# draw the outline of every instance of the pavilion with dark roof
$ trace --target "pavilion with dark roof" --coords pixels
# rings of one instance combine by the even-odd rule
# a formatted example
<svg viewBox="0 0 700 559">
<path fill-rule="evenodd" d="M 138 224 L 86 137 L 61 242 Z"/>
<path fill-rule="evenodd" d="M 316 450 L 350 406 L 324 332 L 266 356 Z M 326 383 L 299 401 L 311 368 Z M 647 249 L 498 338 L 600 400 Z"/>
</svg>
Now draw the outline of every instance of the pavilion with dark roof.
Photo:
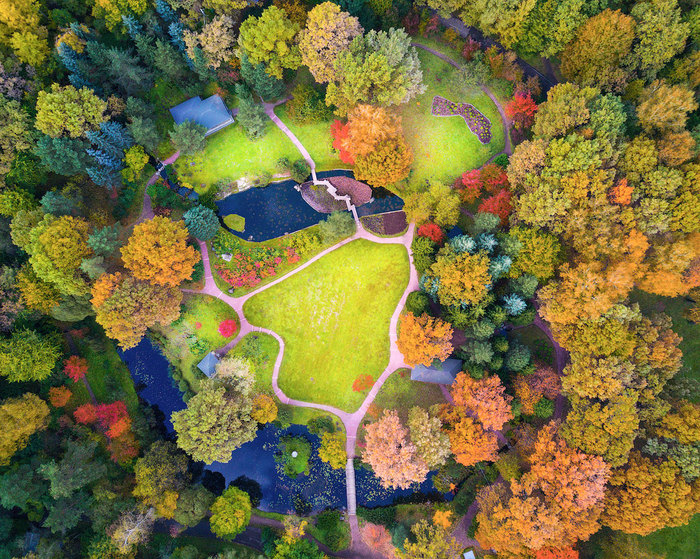
<svg viewBox="0 0 700 559">
<path fill-rule="evenodd" d="M 411 372 L 411 380 L 438 384 L 451 385 L 454 381 L 457 375 L 462 369 L 462 360 L 451 358 L 429 367 L 422 365 L 417 365 Z"/>
<path fill-rule="evenodd" d="M 203 126 L 207 129 L 205 135 L 209 135 L 220 130 L 234 122 L 234 118 L 221 97 L 218 95 L 213 95 L 203 100 L 199 96 L 193 97 L 178 105 L 169 110 L 176 124 L 180 124 L 186 121 L 191 121 Z"/>
</svg>

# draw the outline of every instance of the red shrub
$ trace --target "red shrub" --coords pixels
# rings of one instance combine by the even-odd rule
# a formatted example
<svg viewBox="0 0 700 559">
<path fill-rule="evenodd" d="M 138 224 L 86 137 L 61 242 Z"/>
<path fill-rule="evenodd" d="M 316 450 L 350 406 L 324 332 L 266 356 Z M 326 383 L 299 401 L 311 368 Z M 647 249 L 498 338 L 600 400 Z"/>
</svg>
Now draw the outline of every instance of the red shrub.
<svg viewBox="0 0 700 559">
<path fill-rule="evenodd" d="M 238 328 L 235 320 L 231 319 L 228 319 L 223 321 L 219 324 L 218 331 L 221 336 L 228 338 L 234 335 Z"/>
<path fill-rule="evenodd" d="M 479 169 L 474 169 L 462 174 L 461 180 L 460 195 L 463 202 L 468 204 L 473 202 L 481 196 L 481 191 L 483 186 L 481 178 L 481 173 Z"/>
<path fill-rule="evenodd" d="M 131 425 L 131 420 L 128 414 L 124 401 L 116 401 L 110 404 L 101 404 L 96 407 L 96 419 L 101 429 L 105 431 L 106 435 L 110 438 L 116 438 L 128 431 Z"/>
<path fill-rule="evenodd" d="M 445 240 L 446 236 L 444 231 L 437 225 L 433 223 L 427 223 L 419 227 L 417 234 L 420 237 L 428 237 L 434 242 L 438 244 L 442 244 Z"/>
<path fill-rule="evenodd" d="M 505 225 L 512 210 L 511 202 L 511 194 L 506 189 L 502 189 L 496 194 L 486 199 L 479 205 L 478 210 L 480 212 L 488 212 L 498 216 L 501 221 L 501 225 Z"/>
<path fill-rule="evenodd" d="M 81 424 L 91 424 L 95 422 L 97 417 L 95 404 L 87 403 L 80 406 L 75 410 L 73 414 L 76 421 Z"/>
<path fill-rule="evenodd" d="M 373 386 L 374 380 L 372 376 L 368 374 L 362 374 L 357 377 L 353 383 L 352 387 L 353 391 L 357 392 L 361 392 L 369 389 Z"/>
<path fill-rule="evenodd" d="M 87 359 L 76 355 L 68 357 L 64 362 L 64 373 L 75 382 L 76 382 L 83 378 L 88 371 Z"/>
<path fill-rule="evenodd" d="M 198 322 L 195 323 L 195 328 L 197 329 L 201 329 L 202 327 L 202 323 L 198 321 Z"/>
<path fill-rule="evenodd" d="M 72 392 L 65 386 L 61 386 L 57 387 L 51 387 L 49 391 L 49 399 L 52 406 L 56 408 L 60 408 L 65 406 L 68 402 L 72 396 Z"/>
<path fill-rule="evenodd" d="M 482 184 L 487 191 L 493 194 L 495 194 L 502 189 L 510 187 L 509 186 L 508 178 L 505 169 L 499 165 L 497 165 L 492 163 L 484 166 L 480 171 L 480 175 Z"/>
<path fill-rule="evenodd" d="M 470 37 L 467 37 L 461 53 L 465 60 L 470 61 L 473 59 L 474 55 L 477 51 L 481 49 L 481 44 L 477 41 Z"/>
<path fill-rule="evenodd" d="M 507 116 L 512 122 L 514 127 L 520 129 L 529 128 L 534 122 L 535 115 L 538 109 L 538 105 L 534 102 L 529 94 L 516 93 L 511 101 L 506 105 L 505 110 Z"/>
</svg>

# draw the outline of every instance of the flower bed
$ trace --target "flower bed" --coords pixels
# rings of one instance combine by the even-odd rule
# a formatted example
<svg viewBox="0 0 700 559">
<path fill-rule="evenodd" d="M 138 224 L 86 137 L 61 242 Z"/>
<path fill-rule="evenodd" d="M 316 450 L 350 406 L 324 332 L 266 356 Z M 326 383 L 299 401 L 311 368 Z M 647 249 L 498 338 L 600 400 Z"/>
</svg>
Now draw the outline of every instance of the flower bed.
<svg viewBox="0 0 700 559">
<path fill-rule="evenodd" d="M 472 133 L 474 133 L 482 144 L 488 144 L 492 137 L 490 120 L 477 110 L 473 105 L 466 103 L 454 103 L 440 96 L 434 96 L 431 111 L 431 115 L 444 117 L 451 116 L 460 116 L 464 119 Z"/>
<path fill-rule="evenodd" d="M 276 276 L 278 267 L 285 263 L 296 263 L 300 258 L 293 248 L 289 247 L 275 248 L 267 246 L 257 246 L 253 247 L 245 246 L 234 235 L 223 235 L 219 233 L 213 242 L 213 248 L 216 255 L 216 261 L 214 268 L 223 280 L 234 288 L 247 288 L 254 287 L 266 278 Z M 227 261 L 222 258 L 222 254 L 231 254 L 231 260 Z"/>
</svg>

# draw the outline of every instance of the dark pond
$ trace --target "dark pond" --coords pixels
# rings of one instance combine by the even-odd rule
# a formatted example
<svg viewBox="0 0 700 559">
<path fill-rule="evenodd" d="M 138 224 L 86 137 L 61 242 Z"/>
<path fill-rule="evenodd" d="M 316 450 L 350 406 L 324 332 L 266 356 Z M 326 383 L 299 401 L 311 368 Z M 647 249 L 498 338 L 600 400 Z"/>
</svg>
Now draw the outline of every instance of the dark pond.
<svg viewBox="0 0 700 559">
<path fill-rule="evenodd" d="M 298 508 L 316 511 L 329 507 L 342 508 L 346 506 L 345 470 L 335 470 L 319 459 L 316 454 L 321 440 L 304 426 L 294 425 L 287 429 L 281 429 L 271 423 L 260 430 L 254 440 L 243 445 L 233 453 L 230 461 L 226 463 L 212 463 L 207 469 L 221 473 L 226 479 L 227 484 L 240 476 L 245 476 L 259 483 L 263 494 L 260 509 L 267 511 L 283 513 L 293 512 Z M 181 394 L 171 379 L 168 362 L 147 337 L 136 347 L 121 353 L 122 358 L 130 369 L 140 396 L 150 404 L 158 407 L 166 415 L 166 427 L 170 433 L 173 429 L 170 419 L 172 412 L 185 408 Z M 406 490 L 385 490 L 371 470 L 356 467 L 356 489 L 359 506 L 373 507 L 392 504 L 395 499 L 421 493 L 429 493 L 433 491 L 431 476 L 422 485 Z M 274 457 L 280 437 L 286 434 L 299 435 L 307 438 L 312 445 L 312 456 L 309 476 L 303 475 L 293 480 L 284 474 L 281 465 L 274 461 Z"/>
<path fill-rule="evenodd" d="M 278 237 L 316 224 L 327 217 L 327 214 L 317 212 L 305 202 L 300 193 L 295 190 L 296 181 L 286 180 L 261 188 L 250 188 L 242 192 L 233 194 L 216 203 L 221 217 L 231 214 L 238 214 L 246 219 L 244 232 L 230 231 L 241 238 L 258 242 Z M 403 207 L 403 200 L 396 196 L 388 196 L 358 208 L 358 215 L 363 216 L 398 210 Z M 336 170 L 316 173 L 319 179 L 340 175 L 352 177 L 352 172 L 347 170 Z"/>
</svg>

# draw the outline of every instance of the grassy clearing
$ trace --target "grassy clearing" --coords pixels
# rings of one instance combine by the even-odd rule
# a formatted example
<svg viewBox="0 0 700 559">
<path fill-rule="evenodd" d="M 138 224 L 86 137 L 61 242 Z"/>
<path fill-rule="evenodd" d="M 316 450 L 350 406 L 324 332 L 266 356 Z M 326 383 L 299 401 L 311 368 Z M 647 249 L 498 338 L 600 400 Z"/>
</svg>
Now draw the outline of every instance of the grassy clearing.
<svg viewBox="0 0 700 559">
<path fill-rule="evenodd" d="M 466 96 L 453 87 L 450 78 L 457 72 L 452 66 L 431 53 L 417 48 L 424 76 L 424 83 L 428 86 L 425 93 L 402 106 L 400 112 L 407 141 L 413 150 L 415 160 L 409 180 L 411 186 L 421 185 L 426 179 L 433 178 L 451 183 L 460 174 L 470 169 L 480 167 L 492 156 L 504 149 L 504 132 L 500 116 L 494 103 L 480 90 L 476 89 L 470 94 Z M 492 141 L 486 145 L 481 144 L 461 117 L 436 117 L 431 114 L 432 100 L 437 94 L 455 102 L 464 102 L 472 104 L 492 122 Z"/>
<path fill-rule="evenodd" d="M 156 332 L 165 338 L 165 344 L 164 353 L 170 362 L 181 370 L 184 378 L 195 392 L 199 383 L 198 379 L 201 375 L 196 368 L 197 363 L 209 352 L 218 349 L 232 339 L 221 336 L 218 331 L 219 324 L 225 319 L 234 319 L 240 327 L 237 314 L 224 302 L 208 295 L 186 295 L 182 313 L 180 319 L 168 326 L 155 328 Z"/>
<path fill-rule="evenodd" d="M 656 554 L 663 555 L 667 559 L 693 559 L 698 557 L 698 551 L 700 548 L 700 515 L 696 514 L 688 525 L 683 526 L 663 529 L 644 537 L 634 537 L 638 542 L 640 548 Z"/>
<path fill-rule="evenodd" d="M 393 373 L 384 384 L 375 398 L 374 405 L 381 410 L 386 409 L 396 409 L 402 420 L 406 421 L 411 407 L 418 406 L 427 408 L 435 404 L 445 404 L 445 399 L 438 385 L 410 380 L 410 369 L 402 369 Z"/>
<path fill-rule="evenodd" d="M 280 417 L 285 417 L 290 423 L 306 425 L 311 419 L 330 414 L 313 409 L 282 404 L 274 393 L 272 386 L 272 376 L 275 360 L 280 349 L 276 339 L 266 334 L 249 334 L 231 350 L 230 355 L 245 356 L 242 350 L 248 340 L 255 337 L 259 342 L 258 363 L 255 367 L 256 381 L 256 390 L 274 398 L 279 410 Z M 329 416 L 334 419 L 336 430 L 344 431 L 343 424 L 334 416 Z"/>
<path fill-rule="evenodd" d="M 280 119 L 284 122 L 305 147 L 316 164 L 316 170 L 319 171 L 344 168 L 348 169 L 352 167 L 342 162 L 341 161 L 332 146 L 332 138 L 330 132 L 331 120 L 304 124 L 297 123 L 288 116 L 286 106 L 281 105 L 275 108 L 275 112 Z"/>
<path fill-rule="evenodd" d="M 683 368 L 678 376 L 691 378 L 700 381 L 700 325 L 691 323 L 683 317 L 683 312 L 694 304 L 682 297 L 672 298 L 652 295 L 639 291 L 634 291 L 631 296 L 631 302 L 637 302 L 644 313 L 663 312 L 672 318 L 674 331 L 683 338 L 680 347 L 683 353 Z"/>
<path fill-rule="evenodd" d="M 313 250 L 303 253 L 299 261 L 294 263 L 283 262 L 277 269 L 276 275 L 264 279 L 258 284 L 251 288 L 236 288 L 232 294 L 236 298 L 244 295 L 278 279 L 289 272 L 303 264 L 320 252 L 334 245 L 342 239 L 330 243 L 322 243 Z M 256 246 L 267 246 L 278 248 L 289 246 L 292 239 L 297 236 L 305 235 L 309 233 L 314 234 L 319 232 L 319 225 L 315 225 L 305 229 L 280 237 L 272 239 L 266 241 L 256 242 L 239 239 L 242 246 L 252 248 Z M 223 280 L 215 270 L 213 270 L 213 276 L 218 287 L 224 292 L 228 292 L 231 286 Z M 218 262 L 223 262 L 216 257 L 210 242 L 208 244 L 212 267 Z M 230 231 L 225 233 L 231 235 Z"/>
<path fill-rule="evenodd" d="M 208 137 L 206 148 L 200 154 L 179 158 L 174 164 L 181 182 L 189 183 L 198 193 L 202 194 L 208 190 L 211 185 L 221 179 L 237 180 L 242 177 L 252 177 L 267 173 L 273 174 L 277 172 L 276 166 L 278 159 L 285 157 L 292 161 L 300 157 L 298 150 L 287 137 L 273 122 L 268 119 L 265 136 L 254 142 L 248 139 L 242 127 L 237 124 L 231 125 Z"/>
<path fill-rule="evenodd" d="M 333 405 L 347 411 L 354 411 L 365 396 L 352 390 L 353 381 L 361 374 L 369 374 L 376 380 L 389 361 L 389 321 L 401 294 L 407 285 L 409 272 L 407 252 L 401 245 L 381 245 L 359 240 L 339 248 L 301 272 L 250 299 L 243 308 L 251 324 L 267 327 L 279 333 L 286 342 L 285 354 L 280 375 L 280 386 L 289 397 Z"/>
<path fill-rule="evenodd" d="M 550 341 L 544 333 L 536 326 L 531 324 L 522 328 L 514 329 L 511 335 L 521 343 L 529 348 L 534 359 L 543 363 L 554 366 L 554 351 Z"/>
</svg>

